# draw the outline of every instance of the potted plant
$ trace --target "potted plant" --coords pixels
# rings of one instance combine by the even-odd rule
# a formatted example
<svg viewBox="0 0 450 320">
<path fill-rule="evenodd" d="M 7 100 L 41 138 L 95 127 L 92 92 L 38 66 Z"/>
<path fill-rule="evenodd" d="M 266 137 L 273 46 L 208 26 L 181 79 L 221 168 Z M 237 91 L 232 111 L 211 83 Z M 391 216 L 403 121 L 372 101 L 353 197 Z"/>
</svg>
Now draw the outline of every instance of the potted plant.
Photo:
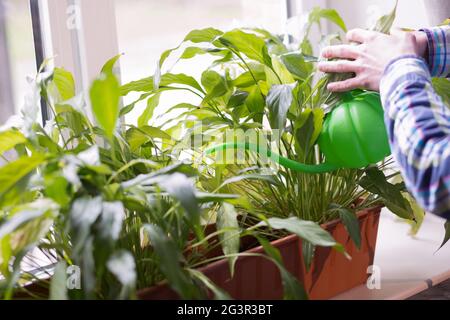
<svg viewBox="0 0 450 320">
<path fill-rule="evenodd" d="M 366 268 L 373 258 L 380 205 L 384 204 L 402 218 L 419 220 L 420 213 L 414 210 L 402 184 L 388 182 L 399 175 L 395 172 L 386 174 L 390 162 L 359 170 L 346 169 L 324 174 L 302 174 L 283 169 L 268 173 L 257 156 L 255 162 L 215 164 L 201 152 L 212 143 L 208 138 L 225 134 L 228 128 L 253 129 L 270 135 L 281 130 L 279 153 L 313 165 L 323 160 L 315 145 L 324 114 L 323 106 L 334 107 L 340 97 L 331 95 L 324 89 L 329 77 L 317 77 L 307 31 L 299 50 L 292 51 L 279 37 L 260 29 L 241 29 L 224 32 L 209 28 L 190 32 L 181 47 L 181 61 L 197 55 L 211 54 L 219 57 L 203 74 L 200 82 L 188 75 L 163 72 L 167 57 L 177 50 L 171 49 L 162 54 L 159 71 L 151 77 L 120 85 L 112 70 L 120 55 L 107 62 L 89 90 L 89 103 L 96 122 L 86 117 L 84 95 L 76 91 L 72 75 L 60 67 L 45 73 L 42 68 L 32 85 L 22 117 L 11 119 L 0 131 L 0 154 L 14 150 L 17 156 L 0 168 L 0 245 L 0 294 L 5 298 L 19 297 L 88 299 L 135 298 L 291 298 L 323 298 L 365 281 Z M 169 94 L 176 89 L 202 97 L 198 105 L 185 103 L 170 109 L 185 112 L 170 118 L 161 128 L 155 125 L 154 111 L 162 94 Z M 325 17 L 346 29 L 336 11 L 317 9 L 310 14 L 308 29 Z M 147 106 L 135 126 L 118 121 L 142 101 Z M 37 120 L 39 100 L 42 95 L 54 117 L 43 127 Z M 44 278 L 31 272 L 29 264 L 36 264 L 36 255 L 54 265 Z M 131 92 L 141 92 L 139 100 L 120 109 L 119 99 Z M 66 267 L 80 267 L 81 278 L 67 278 Z M 201 153 L 191 161 L 180 161 L 180 155 Z M 202 138 L 198 148 L 192 148 L 192 136 Z M 74 290 L 66 289 L 67 280 L 73 280 Z M 380 21 L 392 21 L 392 14 Z M 325 35 L 324 42 L 336 38 Z M 350 280 L 336 284 L 337 278 Z"/>
<path fill-rule="evenodd" d="M 315 144 L 321 131 L 324 114 L 340 102 L 341 97 L 327 92 L 326 85 L 334 76 L 317 74 L 314 53 L 308 36 L 313 24 L 320 24 L 321 19 L 328 19 L 346 31 L 345 24 L 335 10 L 315 8 L 310 14 L 304 37 L 295 48 L 284 43 L 283 38 L 261 29 L 237 29 L 225 32 L 212 28 L 191 31 L 179 46 L 163 52 L 156 75 L 123 85 L 123 94 L 140 91 L 141 97 L 128 107 L 128 111 L 141 101 L 147 101 L 147 105 L 139 121 L 145 123 L 158 105 L 159 96 L 175 90 L 189 91 L 202 99 L 199 104 L 185 103 L 174 106 L 170 111 L 185 110 L 163 127 L 184 142 L 183 152 L 200 133 L 203 140 L 193 154 L 201 154 L 211 143 L 212 137 L 224 136 L 227 129 L 250 129 L 272 135 L 276 129 L 281 131 L 277 152 L 288 158 L 311 164 L 323 163 L 323 157 Z M 243 215 L 242 226 L 251 230 L 267 227 L 260 232 L 270 240 L 276 240 L 268 250 L 266 240 L 259 238 L 262 246 L 245 252 L 249 254 L 272 251 L 278 257 L 286 262 L 287 269 L 306 285 L 307 292 L 314 298 L 327 298 L 366 281 L 368 267 L 373 261 L 380 205 L 385 205 L 402 219 L 408 219 L 417 229 L 424 214 L 416 205 L 399 179 L 399 173 L 392 169 L 392 159 L 363 169 L 345 169 L 332 173 L 318 174 L 298 173 L 281 167 L 275 174 L 267 175 L 258 162 L 249 164 L 223 163 L 219 165 L 200 159 L 198 164 L 205 172 L 200 178 L 200 186 L 205 190 L 238 194 L 243 197 L 232 202 L 236 216 Z M 236 298 L 281 298 L 281 278 L 266 265 L 263 258 L 243 255 L 236 259 L 217 262 L 202 271 Z M 219 57 L 202 74 L 200 81 L 188 75 L 163 72 L 168 56 L 175 55 L 178 62 L 207 54 Z M 345 246 L 340 246 L 331 238 L 315 242 L 305 239 L 304 226 L 305 220 L 320 224 Z M 395 9 L 376 23 L 374 30 L 388 33 L 395 16 Z M 340 35 L 322 35 L 322 43 L 340 41 Z M 330 248 L 352 253 L 353 260 L 346 260 L 344 255 L 334 255 Z M 232 267 L 230 273 L 225 272 L 228 262 Z M 316 244 L 326 247 L 316 249 Z M 286 237 L 290 232 L 297 235 Z"/>
</svg>

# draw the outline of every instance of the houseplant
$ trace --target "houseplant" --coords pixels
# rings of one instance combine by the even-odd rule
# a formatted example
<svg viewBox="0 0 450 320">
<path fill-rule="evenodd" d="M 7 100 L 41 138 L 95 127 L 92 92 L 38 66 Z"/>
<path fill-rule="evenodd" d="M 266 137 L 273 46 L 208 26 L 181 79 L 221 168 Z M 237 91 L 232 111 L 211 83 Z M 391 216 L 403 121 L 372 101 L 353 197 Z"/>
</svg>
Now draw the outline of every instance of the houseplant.
<svg viewBox="0 0 450 320">
<path fill-rule="evenodd" d="M 0 169 L 2 221 L 0 225 L 1 252 L 2 294 L 10 299 L 15 288 L 24 291 L 28 287 L 16 286 L 35 277 L 24 270 L 23 263 L 37 246 L 56 265 L 49 285 L 52 298 L 134 298 L 137 290 L 149 287 L 163 288 L 166 282 L 181 298 L 200 298 L 213 293 L 223 299 L 228 295 L 216 285 L 224 286 L 233 273 L 239 274 L 243 260 L 261 265 L 270 259 L 264 268 L 277 268 L 282 276 L 276 279 L 277 297 L 281 297 L 280 282 L 284 283 L 284 295 L 290 299 L 306 296 L 297 280 L 304 280 L 300 266 L 311 267 L 314 260 L 315 245 L 338 249 L 340 258 L 345 249 L 351 254 L 358 254 L 341 245 L 318 225 L 339 217 L 345 222 L 339 226 L 339 234 L 350 235 L 354 247 L 368 236 L 361 234 L 355 212 L 383 203 L 402 217 L 411 219 L 417 215 L 403 196 L 403 185 L 387 182 L 398 174 L 383 175 L 390 162 L 362 170 L 346 170 L 324 175 L 305 175 L 283 170 L 268 174 L 259 163 L 215 164 L 200 156 L 189 164 L 178 162 L 180 153 L 199 154 L 208 144 L 206 137 L 223 134 L 227 128 L 254 129 L 271 133 L 281 129 L 280 154 L 313 164 L 322 160 L 312 151 L 320 128 L 324 103 L 331 107 L 340 99 L 326 92 L 327 77 L 316 79 L 313 53 L 307 37 L 301 41 L 301 52 L 292 51 L 277 37 L 264 30 L 235 30 L 225 33 L 212 28 L 192 32 L 185 38 L 195 45 L 182 49 L 181 59 L 208 53 L 219 56 L 212 69 L 205 70 L 200 83 L 191 76 L 162 72 L 165 60 L 174 50 L 165 51 L 160 62 L 161 69 L 152 77 L 120 86 L 113 74 L 113 67 L 119 56 L 106 63 L 99 77 L 91 87 L 89 99 L 97 125 L 87 118 L 82 97 L 76 93 L 71 75 L 62 69 L 38 75 L 22 123 L 10 124 L 0 130 L 0 152 L 15 149 L 20 157 Z M 202 104 L 178 104 L 173 110 L 187 110 L 161 128 L 150 125 L 161 94 L 169 94 L 175 89 L 202 96 Z M 139 101 L 119 109 L 119 97 L 133 91 L 142 92 L 139 100 L 147 103 L 137 125 L 117 125 L 119 117 L 126 115 Z M 79 265 L 83 271 L 81 290 L 66 290 L 65 265 Z M 36 120 L 38 100 L 41 93 L 54 113 L 54 119 L 43 128 Z M 334 10 L 315 9 L 311 14 L 308 29 L 324 17 L 346 28 Z M 283 266 L 285 252 L 277 249 L 276 239 L 293 244 L 298 264 Z M 239 236 L 256 238 L 263 247 L 239 253 Z M 191 148 L 190 138 L 198 133 L 198 126 L 202 127 L 200 149 Z M 217 239 L 222 252 L 209 256 L 210 239 Z M 210 233 L 201 221 L 218 223 Z M 269 120 L 270 128 L 264 130 L 263 119 Z M 222 279 L 215 278 L 214 268 L 222 274 Z M 325 35 L 324 42 L 336 38 Z"/>
<path fill-rule="evenodd" d="M 224 136 L 227 129 L 254 129 L 271 133 L 275 130 L 282 131 L 278 152 L 286 157 L 311 164 L 323 163 L 323 159 L 315 146 L 325 112 L 339 102 L 340 97 L 327 92 L 326 85 L 332 76 L 320 76 L 315 70 L 315 60 L 308 36 L 311 26 L 327 18 L 345 30 L 345 24 L 335 11 L 315 8 L 310 15 L 304 38 L 300 40 L 299 47 L 293 50 L 283 42 L 281 38 L 261 29 L 238 29 L 226 32 L 211 28 L 191 31 L 181 45 L 162 54 L 157 72 L 154 76 L 136 81 L 124 86 L 124 95 L 134 90 L 142 94 L 139 100 L 148 100 L 147 107 L 139 120 L 146 122 L 145 115 L 153 111 L 161 94 L 171 90 L 188 90 L 201 97 L 201 104 L 184 103 L 174 106 L 173 110 L 185 109 L 184 113 L 164 127 L 172 133 L 187 131 L 185 145 L 190 146 L 200 132 L 205 139 L 200 144 L 200 148 L 192 150 L 193 155 L 200 154 L 212 142 L 207 139 L 216 136 Z M 267 221 L 270 226 L 270 217 L 296 217 L 321 223 L 341 218 L 355 243 L 360 241 L 357 219 L 354 212 L 382 203 L 401 218 L 411 220 L 417 229 L 424 214 L 411 201 L 403 184 L 391 182 L 400 175 L 390 168 L 392 161 L 388 160 L 378 166 L 373 166 L 360 170 L 342 170 L 338 173 L 319 175 L 300 174 L 282 169 L 271 175 L 261 174 L 261 166 L 237 165 L 233 163 L 212 164 L 200 162 L 206 173 L 201 178 L 201 186 L 206 189 L 245 195 L 245 203 L 235 203 L 239 211 L 250 217 L 251 222 Z M 211 54 L 220 57 L 203 73 L 200 81 L 183 74 L 163 73 L 169 55 L 176 55 L 180 61 L 204 54 Z M 374 30 L 388 32 L 395 16 L 395 10 L 377 21 Z M 303 241 L 303 257 L 308 266 L 313 259 L 314 246 Z M 339 35 L 322 35 L 323 43 L 339 40 Z M 268 232 L 272 237 L 277 232 Z"/>
</svg>

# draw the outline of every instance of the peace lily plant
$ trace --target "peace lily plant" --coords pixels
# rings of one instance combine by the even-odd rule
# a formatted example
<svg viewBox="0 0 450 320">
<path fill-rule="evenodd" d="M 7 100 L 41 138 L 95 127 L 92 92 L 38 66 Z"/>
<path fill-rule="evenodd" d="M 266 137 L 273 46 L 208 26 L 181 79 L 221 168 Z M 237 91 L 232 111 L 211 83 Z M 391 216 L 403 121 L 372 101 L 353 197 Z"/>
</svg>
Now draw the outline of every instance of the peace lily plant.
<svg viewBox="0 0 450 320">
<path fill-rule="evenodd" d="M 266 136 L 280 132 L 277 151 L 283 156 L 310 164 L 323 163 L 323 156 L 316 145 L 324 117 L 340 100 L 340 96 L 329 93 L 325 88 L 331 77 L 318 73 L 309 33 L 313 26 L 327 19 L 346 31 L 344 22 L 335 10 L 315 8 L 310 14 L 303 37 L 298 45 L 286 44 L 281 37 L 262 29 L 236 29 L 226 32 L 211 28 L 190 31 L 180 46 L 163 53 L 155 76 L 121 85 L 112 70 L 120 55 L 107 62 L 90 88 L 86 103 L 83 93 L 76 91 L 74 77 L 60 67 L 46 73 L 43 67 L 34 80 L 21 116 L 12 118 L 0 130 L 0 153 L 5 163 L 0 170 L 0 295 L 7 300 L 16 296 L 63 299 L 100 299 L 135 298 L 138 290 L 166 282 L 181 298 L 205 298 L 212 292 L 216 298 L 228 298 L 227 293 L 207 278 L 198 268 L 214 261 L 228 258 L 231 274 L 239 256 L 246 255 L 240 249 L 240 237 L 252 236 L 266 249 L 266 257 L 278 266 L 283 279 L 286 298 L 305 298 L 301 283 L 285 269 L 278 251 L 268 241 L 293 233 L 303 239 L 304 263 L 311 264 L 316 246 L 327 246 L 346 254 L 343 246 L 335 241 L 319 224 L 340 218 L 357 247 L 361 240 L 356 211 L 383 203 L 400 218 L 410 220 L 416 230 L 424 216 L 391 166 L 391 160 L 363 169 L 342 169 L 333 173 L 313 174 L 299 173 L 282 168 L 269 172 L 253 154 L 253 163 L 216 163 L 203 150 L 215 143 L 210 137 L 222 137 L 228 129 L 253 130 Z M 201 79 L 165 71 L 168 56 L 176 56 L 178 64 L 203 54 L 218 57 L 201 75 Z M 156 126 L 154 112 L 162 95 L 170 95 L 175 90 L 202 98 L 199 104 L 183 103 L 173 107 L 166 113 L 173 116 L 161 126 Z M 80 289 L 66 290 L 68 266 L 78 266 L 82 272 Z M 124 116 L 145 101 L 145 108 L 136 125 L 123 123 Z M 38 121 L 39 103 L 42 96 L 53 117 L 44 126 Z M 393 12 L 381 18 L 375 29 L 388 32 L 394 17 Z M 136 91 L 141 96 L 134 102 L 120 109 L 120 99 Z M 321 43 L 340 42 L 339 35 L 322 35 Z M 191 143 L 199 131 L 202 139 L 195 149 Z M 194 161 L 180 161 L 181 154 L 189 154 Z M 437 87 L 448 87 L 448 82 L 436 82 Z M 96 121 L 86 116 L 89 106 Z"/>
</svg>

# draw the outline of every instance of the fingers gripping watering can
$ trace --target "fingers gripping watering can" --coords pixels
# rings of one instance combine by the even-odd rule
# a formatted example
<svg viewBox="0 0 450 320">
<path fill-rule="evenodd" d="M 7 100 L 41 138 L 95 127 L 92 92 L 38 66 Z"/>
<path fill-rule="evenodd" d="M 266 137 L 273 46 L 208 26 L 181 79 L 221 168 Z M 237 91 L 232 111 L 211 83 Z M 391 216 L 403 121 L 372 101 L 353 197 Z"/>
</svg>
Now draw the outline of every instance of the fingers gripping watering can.
<svg viewBox="0 0 450 320">
<path fill-rule="evenodd" d="M 325 117 L 322 130 L 317 142 L 325 158 L 325 163 L 317 165 L 309 165 L 301 163 L 282 157 L 267 149 L 247 143 L 227 143 L 215 146 L 207 150 L 207 155 L 218 151 L 228 149 L 245 149 L 254 151 L 260 154 L 266 153 L 268 157 L 276 158 L 279 164 L 295 171 L 314 173 L 330 172 L 342 168 L 362 168 L 380 161 L 391 154 L 388 139 L 380 97 L 377 93 L 357 90 L 343 94 L 341 103 Z"/>
</svg>

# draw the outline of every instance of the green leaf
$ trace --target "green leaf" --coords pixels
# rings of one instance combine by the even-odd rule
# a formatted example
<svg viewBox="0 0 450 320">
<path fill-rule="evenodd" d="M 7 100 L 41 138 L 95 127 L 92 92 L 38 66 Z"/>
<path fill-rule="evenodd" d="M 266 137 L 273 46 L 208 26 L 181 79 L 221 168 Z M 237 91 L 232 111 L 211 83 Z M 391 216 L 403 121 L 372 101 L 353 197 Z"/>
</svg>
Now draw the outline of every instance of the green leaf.
<svg viewBox="0 0 450 320">
<path fill-rule="evenodd" d="M 237 218 L 237 213 L 234 206 L 227 203 L 223 203 L 220 208 L 217 214 L 217 221 L 216 223 L 218 232 L 225 229 L 225 231 L 219 234 L 219 237 L 222 248 L 225 255 L 233 255 L 228 257 L 230 273 L 233 278 L 234 272 L 234 267 L 237 260 L 240 246 L 240 237 L 239 224 Z"/>
<path fill-rule="evenodd" d="M 29 157 L 25 156 L 7 164 L 0 168 L 0 202 L 5 195 L 10 191 L 15 188 L 19 187 L 19 181 L 26 177 L 36 169 L 40 165 L 46 160 L 45 156 L 41 154 L 35 154 Z"/>
<path fill-rule="evenodd" d="M 220 74 L 215 71 L 209 70 L 203 72 L 201 79 L 202 84 L 207 92 L 204 103 L 208 101 L 215 98 L 220 97 L 227 93 L 228 89 L 226 81 Z"/>
<path fill-rule="evenodd" d="M 300 53 L 288 53 L 281 56 L 281 59 L 284 64 L 289 72 L 297 79 L 302 81 L 308 78 L 312 72 L 313 68 L 312 64 L 305 61 L 304 56 Z"/>
<path fill-rule="evenodd" d="M 138 128 L 134 127 L 130 128 L 126 133 L 127 142 L 129 143 L 130 147 L 133 152 L 140 148 L 140 147 L 153 139 L 173 140 L 171 136 L 164 131 L 158 128 L 150 126 L 143 126 Z"/>
<path fill-rule="evenodd" d="M 125 218 L 125 210 L 122 202 L 118 201 L 113 202 L 103 202 L 102 207 L 102 212 L 98 222 L 97 231 L 97 237 L 101 240 L 113 244 L 119 239 L 120 234 L 122 230 L 122 225 Z"/>
<path fill-rule="evenodd" d="M 333 247 L 340 250 L 343 250 L 342 245 L 338 244 L 328 232 L 320 227 L 317 223 L 310 221 L 301 220 L 296 217 L 285 218 L 287 219 L 275 218 L 271 218 L 266 221 L 261 222 L 256 226 L 268 226 L 274 229 L 279 230 L 285 230 L 294 234 L 295 234 L 301 238 L 306 240 L 313 244 L 313 245 L 327 247 Z"/>
<path fill-rule="evenodd" d="M 53 81 L 61 97 L 61 101 L 65 101 L 70 99 L 74 97 L 76 93 L 75 82 L 72 74 L 68 71 L 62 68 L 55 68 L 53 75 Z"/>
<path fill-rule="evenodd" d="M 119 114 L 120 90 L 119 83 L 116 77 L 112 74 L 102 74 L 102 76 L 94 81 L 90 90 L 90 98 L 93 112 L 97 122 L 104 131 L 107 137 L 111 139 L 115 129 Z"/>
<path fill-rule="evenodd" d="M 160 177 L 158 184 L 173 197 L 179 201 L 184 209 L 186 210 L 188 219 L 191 223 L 193 227 L 199 226 L 200 220 L 200 211 L 197 199 L 195 195 L 195 189 L 192 181 L 186 175 L 176 172 L 175 173 L 165 176 Z"/>
<path fill-rule="evenodd" d="M 125 299 L 129 298 L 136 285 L 136 280 L 137 278 L 135 261 L 133 255 L 129 252 L 125 250 L 119 250 L 112 255 L 109 259 L 107 263 L 107 267 L 110 272 L 115 276 L 123 287 L 120 294 L 119 299 Z"/>
<path fill-rule="evenodd" d="M 432 83 L 434 88 L 436 92 L 443 100 L 447 106 L 450 106 L 450 80 L 446 78 L 432 78 Z"/>
<path fill-rule="evenodd" d="M 254 86 L 250 91 L 249 95 L 246 100 L 245 103 L 250 113 L 254 114 L 253 120 L 259 123 L 262 123 L 265 104 L 265 102 L 261 92 L 258 86 Z"/>
<path fill-rule="evenodd" d="M 61 261 L 56 265 L 50 284 L 50 295 L 49 300 L 68 300 L 67 289 L 67 282 L 66 284 L 67 277 L 66 273 L 67 265 L 65 261 Z"/>
<path fill-rule="evenodd" d="M 30 246 L 34 246 L 46 236 L 49 231 L 58 212 L 58 207 L 53 201 L 41 199 L 36 201 L 15 207 L 4 220 L 0 226 L 0 271 L 5 275 L 9 273 L 8 268 L 10 258 Z"/>
<path fill-rule="evenodd" d="M 209 193 L 203 192 L 196 192 L 196 194 L 195 195 L 199 203 L 220 202 L 222 202 L 226 200 L 230 200 L 237 199 L 241 196 L 238 195 L 232 194 Z"/>
<path fill-rule="evenodd" d="M 331 204 L 330 207 L 332 210 L 336 210 L 339 214 L 339 216 L 351 238 L 359 250 L 361 247 L 361 232 L 357 215 L 353 212 L 344 207 L 335 204 Z"/>
<path fill-rule="evenodd" d="M 188 269 L 188 272 L 195 278 L 196 278 L 202 282 L 214 295 L 214 299 L 217 300 L 229 300 L 231 299 L 229 295 L 222 289 L 220 288 L 216 285 L 207 277 L 201 272 L 197 270 L 193 269 Z"/>
<path fill-rule="evenodd" d="M 258 180 L 262 181 L 267 182 L 273 185 L 276 185 L 277 183 L 272 176 L 257 174 L 244 174 L 246 175 L 241 175 L 232 177 L 227 179 L 222 183 L 218 189 L 221 189 L 225 186 L 231 184 L 236 183 L 247 180 Z"/>
<path fill-rule="evenodd" d="M 271 243 L 265 239 L 260 237 L 257 237 L 261 245 L 264 249 L 266 253 L 270 258 L 277 266 L 280 272 L 282 280 L 284 291 L 284 298 L 288 300 L 304 300 L 308 299 L 307 294 L 303 287 L 298 281 L 296 277 L 294 276 L 284 267 L 281 255 L 278 249 L 271 245 Z"/>
<path fill-rule="evenodd" d="M 268 118 L 272 129 L 278 129 L 283 131 L 285 129 L 288 111 L 293 101 L 293 93 L 292 93 L 294 86 L 290 85 L 282 84 L 284 85 L 274 85 L 270 90 L 267 97 L 266 101 L 269 112 Z"/>
<path fill-rule="evenodd" d="M 158 93 L 149 98 L 147 101 L 147 105 L 145 109 L 138 119 L 138 126 L 141 127 L 147 125 L 152 118 L 154 113 L 155 108 L 159 105 L 160 97 L 161 95 Z"/>
<path fill-rule="evenodd" d="M 375 167 L 371 167 L 365 170 L 366 175 L 359 180 L 359 185 L 366 190 L 370 192 L 380 196 L 384 202 L 387 208 L 395 214 L 404 219 L 415 220 L 414 213 L 409 203 L 403 196 L 400 189 L 394 185 L 388 182 L 383 172 Z"/>
<path fill-rule="evenodd" d="M 389 34 L 396 16 L 396 12 L 398 3 L 398 1 L 396 1 L 394 8 L 390 13 L 379 18 L 371 29 L 373 31 L 381 32 L 382 33 Z"/>
<path fill-rule="evenodd" d="M 27 142 L 27 140 L 23 134 L 16 130 L 13 129 L 1 132 L 0 133 L 0 155 L 13 148 L 20 144 L 23 144 Z"/>
<path fill-rule="evenodd" d="M 438 250 L 442 248 L 450 239 L 450 222 L 448 219 L 444 225 L 445 231 L 445 235 L 443 241 Z"/>
<path fill-rule="evenodd" d="M 160 270 L 166 277 L 171 287 L 184 299 L 191 299 L 197 296 L 197 291 L 189 277 L 180 264 L 184 263 L 184 259 L 179 249 L 173 240 L 167 236 L 159 226 L 147 224 L 143 226 L 143 230 L 147 232 L 153 247 L 158 257 Z"/>
<path fill-rule="evenodd" d="M 307 272 L 309 272 L 312 264 L 315 252 L 315 246 L 308 241 L 303 239 L 302 242 L 302 254 L 304 262 L 306 269 Z"/>
<path fill-rule="evenodd" d="M 204 28 L 206 29 L 201 29 L 193 30 L 190 32 L 188 34 L 184 39 L 184 41 L 190 41 L 194 43 L 210 42 L 214 42 L 215 38 L 223 34 L 223 32 L 217 29 L 211 28 Z"/>
<path fill-rule="evenodd" d="M 295 130 L 295 137 L 301 152 L 300 152 L 304 157 L 308 156 L 313 145 L 314 145 L 322 130 L 324 113 L 323 109 L 319 108 L 313 109 L 306 108 L 302 113 L 298 119 L 294 124 Z"/>
<path fill-rule="evenodd" d="M 338 26 L 345 32 L 347 31 L 346 25 L 345 24 L 343 20 L 337 11 L 333 9 L 323 9 L 319 7 L 314 7 L 309 16 L 309 22 L 310 24 L 315 23 L 320 23 L 320 19 L 326 19 L 332 22 Z"/>
<path fill-rule="evenodd" d="M 282 84 L 290 84 L 295 82 L 295 80 L 289 71 L 286 67 L 278 57 L 273 57 L 272 59 L 274 72 L 278 75 L 281 80 Z"/>
<path fill-rule="evenodd" d="M 161 76 L 161 80 L 159 86 L 167 86 L 173 84 L 177 84 L 186 85 L 191 87 L 197 90 L 202 93 L 204 93 L 203 89 L 201 87 L 197 81 L 192 77 L 185 74 L 177 74 L 167 73 Z"/>
<path fill-rule="evenodd" d="M 240 106 L 245 103 L 246 100 L 249 94 L 248 92 L 236 90 L 231 96 L 228 102 L 227 107 L 230 108 L 234 108 Z"/>
<path fill-rule="evenodd" d="M 154 84 L 153 77 L 149 77 L 138 80 L 130 82 L 120 87 L 120 95 L 125 96 L 132 92 L 150 92 L 154 90 Z"/>
<path fill-rule="evenodd" d="M 85 197 L 76 199 L 73 203 L 69 211 L 71 234 L 71 238 L 73 249 L 73 255 L 77 258 L 81 258 L 91 235 L 91 228 L 101 214 L 103 208 L 102 203 L 102 198 L 100 197 L 90 198 L 92 197 Z"/>
<path fill-rule="evenodd" d="M 249 58 L 260 62 L 270 67 L 272 66 L 271 59 L 269 55 L 267 47 L 264 40 L 260 38 L 254 34 L 244 32 L 238 29 L 234 29 L 234 30 L 227 32 L 221 36 L 218 40 L 221 44 L 228 48 L 230 48 L 240 54 L 245 54 Z"/>
<path fill-rule="evenodd" d="M 102 68 L 101 73 L 108 74 L 112 74 L 114 70 L 114 67 L 118 60 L 121 58 L 123 54 L 118 54 L 106 62 Z"/>
<path fill-rule="evenodd" d="M 260 81 L 265 81 L 266 79 L 265 66 L 259 63 L 249 61 L 247 64 L 250 70 L 240 74 L 237 78 L 232 81 L 232 85 L 239 88 L 246 88 L 255 85 Z"/>
</svg>

